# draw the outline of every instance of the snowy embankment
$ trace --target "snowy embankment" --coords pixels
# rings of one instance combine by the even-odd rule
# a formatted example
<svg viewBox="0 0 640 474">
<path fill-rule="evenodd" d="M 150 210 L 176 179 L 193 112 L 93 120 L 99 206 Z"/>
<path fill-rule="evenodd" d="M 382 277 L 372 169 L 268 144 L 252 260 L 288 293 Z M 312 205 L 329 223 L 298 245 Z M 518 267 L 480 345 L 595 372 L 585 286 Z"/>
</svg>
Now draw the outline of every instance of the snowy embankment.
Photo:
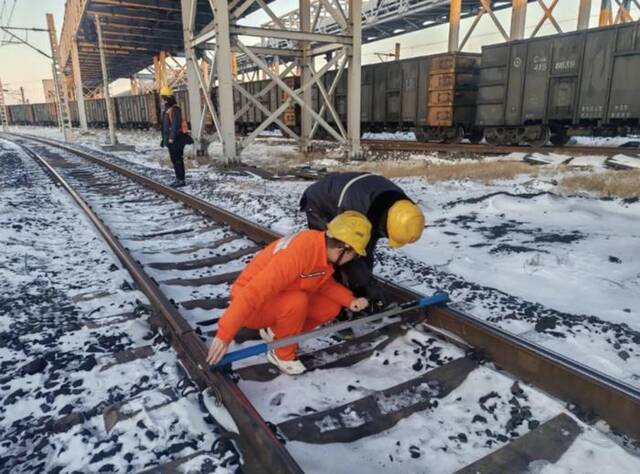
<svg viewBox="0 0 640 474">
<path fill-rule="evenodd" d="M 12 144 L 0 139 L 0 253 L 3 257 L 0 272 L 0 464 L 2 472 L 137 472 L 197 453 L 184 467 L 200 470 L 205 467 L 218 467 L 217 472 L 233 472 L 237 458 L 225 442 L 219 444 L 215 426 L 207 422 L 199 405 L 198 390 L 187 383 L 182 392 L 176 388 L 183 376 L 172 348 L 152 331 L 146 321 L 148 314 L 142 305 L 147 302 L 143 294 L 133 289 L 130 277 L 65 192 L 57 187 L 37 164 Z M 107 432 L 103 410 L 114 406 L 127 415 Z M 146 355 L 123 363 L 119 357 L 140 350 Z"/>
<path fill-rule="evenodd" d="M 380 275 L 424 292 L 444 290 L 449 292 L 456 307 L 634 385 L 640 386 L 640 274 L 640 203 L 637 198 L 622 200 L 569 195 L 557 185 L 559 177 L 572 168 L 551 163 L 540 168 L 546 170 L 536 176 L 523 175 L 486 184 L 470 180 L 432 181 L 420 176 L 395 179 L 423 208 L 429 224 L 421 240 L 394 253 L 383 244 L 379 246 L 380 259 L 375 271 Z M 290 181 L 276 182 L 218 172 L 205 166 L 197 166 L 189 170 L 189 185 L 185 191 L 284 233 L 292 232 L 305 226 L 304 216 L 298 211 L 298 199 L 308 182 Z M 141 151 L 116 154 L 131 166 L 161 180 L 170 181 L 172 173 L 168 165 L 158 165 L 157 159 L 167 152 L 158 147 L 156 134 L 152 132 L 123 133 L 123 141 L 139 144 Z M 594 173 L 602 172 L 604 157 L 575 157 L 575 173 L 582 173 L 585 166 L 590 166 Z M 283 149 L 292 157 L 296 152 L 293 146 L 258 144 L 264 151 L 256 164 L 260 165 Z M 442 159 L 428 155 L 409 160 L 415 165 L 441 164 Z M 82 138 L 83 145 L 97 150 L 96 136 Z M 514 154 L 506 157 L 487 158 L 488 161 L 522 159 L 526 154 Z M 45 130 L 54 137 L 58 131 Z M 390 166 L 398 166 L 397 159 Z"/>
<path fill-rule="evenodd" d="M 393 253 L 382 244 L 378 273 L 425 292 L 441 289 L 449 291 L 456 305 L 476 315 L 548 345 L 555 341 L 565 345 L 572 356 L 581 358 L 584 344 L 598 357 L 593 364 L 611 364 L 606 370 L 632 382 L 639 371 L 633 341 L 621 341 L 632 332 L 615 320 L 620 314 L 606 314 L 607 304 L 590 308 L 596 298 L 603 296 L 595 277 L 582 266 L 557 264 L 549 273 L 563 272 L 560 278 L 540 272 L 520 272 L 520 263 L 508 260 L 532 252 L 527 258 L 570 254 L 581 261 L 593 252 L 597 263 L 612 236 L 624 233 L 620 227 L 639 213 L 638 203 L 558 196 L 550 179 L 520 177 L 487 185 L 471 182 L 431 182 L 419 177 L 398 179 L 398 183 L 424 207 L 430 225 L 420 243 Z M 346 445 L 317 446 L 294 442 L 286 444 L 309 472 L 353 472 L 353 465 L 373 465 L 386 472 L 451 472 L 506 443 L 513 432 L 520 435 L 565 409 L 562 403 L 550 399 L 532 387 L 522 386 L 489 366 L 478 369 L 450 396 L 441 400 L 434 410 L 413 415 L 386 432 Z M 262 414 L 271 421 L 279 422 L 294 413 L 356 398 L 397 379 L 402 380 L 418 370 L 410 364 L 417 359 L 428 366 L 433 357 L 461 357 L 461 353 L 434 350 L 439 344 L 427 335 L 412 331 L 384 357 L 377 354 L 356 366 L 332 372 L 330 379 L 320 370 L 295 379 L 280 377 L 267 386 L 244 381 L 242 387 Z M 303 226 L 305 221 L 297 210 L 297 199 L 309 182 L 272 182 L 198 167 L 189 171 L 190 184 L 185 191 L 287 234 Z M 581 424 L 582 433 L 557 464 L 535 466 L 536 472 L 548 474 L 560 472 L 635 472 L 640 462 L 593 428 Z M 147 167 L 147 157 L 167 153 L 152 146 L 154 135 L 140 133 L 139 143 L 148 140 L 148 151 L 141 155 L 127 153 L 111 159 L 166 182 L 172 178 L 172 171 L 155 163 Z M 608 277 L 623 279 L 637 271 L 638 260 L 619 251 L 616 255 L 621 275 L 609 271 Z M 594 294 L 585 302 L 570 297 L 576 281 L 584 278 Z M 538 293 L 528 287 L 542 284 L 532 277 L 553 280 Z M 429 358 L 410 349 L 415 343 L 425 346 Z M 632 241 L 619 241 L 622 246 L 633 245 L 638 234 L 626 230 Z M 197 418 L 191 410 L 183 418 L 198 427 Z M 528 409 L 535 415 L 527 421 L 518 419 Z M 582 209 L 574 220 L 569 220 L 577 208 Z M 496 275 L 504 271 L 508 276 L 498 280 Z M 617 353 L 621 350 L 627 351 L 627 360 Z M 631 304 L 629 308 L 637 315 L 638 307 Z M 574 275 L 574 283 L 564 280 Z"/>
</svg>

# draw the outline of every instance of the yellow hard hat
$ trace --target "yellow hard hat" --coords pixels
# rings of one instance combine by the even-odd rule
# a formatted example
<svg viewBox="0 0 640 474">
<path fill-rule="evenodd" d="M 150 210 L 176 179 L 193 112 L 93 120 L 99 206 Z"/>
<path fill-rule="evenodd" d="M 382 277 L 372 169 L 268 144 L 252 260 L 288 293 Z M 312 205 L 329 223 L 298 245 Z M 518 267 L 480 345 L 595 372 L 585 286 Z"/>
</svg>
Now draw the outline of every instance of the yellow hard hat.
<svg viewBox="0 0 640 474">
<path fill-rule="evenodd" d="M 167 96 L 173 96 L 173 91 L 171 87 L 167 86 L 162 86 L 160 90 L 160 96 L 166 97 Z"/>
<path fill-rule="evenodd" d="M 395 202 L 388 211 L 387 222 L 387 234 L 389 241 L 389 245 L 393 248 L 397 248 L 416 241 L 421 237 L 423 231 L 425 220 L 423 213 L 419 207 L 409 200 L 406 199 Z"/>
<path fill-rule="evenodd" d="M 371 235 L 372 225 L 366 216 L 356 211 L 345 211 L 334 218 L 327 224 L 328 236 L 349 245 L 359 256 L 366 256 L 366 246 L 368 245 Z"/>
</svg>

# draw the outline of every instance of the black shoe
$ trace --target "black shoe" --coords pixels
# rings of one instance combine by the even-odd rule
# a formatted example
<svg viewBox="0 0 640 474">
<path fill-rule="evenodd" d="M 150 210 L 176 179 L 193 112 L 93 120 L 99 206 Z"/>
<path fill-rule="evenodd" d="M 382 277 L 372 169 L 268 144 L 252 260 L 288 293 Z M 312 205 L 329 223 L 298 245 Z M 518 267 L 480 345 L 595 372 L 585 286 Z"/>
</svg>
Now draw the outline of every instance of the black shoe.
<svg viewBox="0 0 640 474">
<path fill-rule="evenodd" d="M 176 188 L 183 187 L 186 185 L 185 180 L 176 180 L 169 186 Z"/>
</svg>

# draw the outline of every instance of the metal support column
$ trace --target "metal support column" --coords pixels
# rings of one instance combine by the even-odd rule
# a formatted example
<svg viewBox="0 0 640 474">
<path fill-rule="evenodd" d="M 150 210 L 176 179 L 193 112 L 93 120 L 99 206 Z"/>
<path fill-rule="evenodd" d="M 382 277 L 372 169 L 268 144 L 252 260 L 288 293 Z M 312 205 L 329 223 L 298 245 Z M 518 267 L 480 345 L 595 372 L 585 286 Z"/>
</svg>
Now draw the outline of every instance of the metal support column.
<svg viewBox="0 0 640 474">
<path fill-rule="evenodd" d="M 589 28 L 589 24 L 591 12 L 591 0 L 580 0 L 579 6 L 579 10 L 577 24 L 577 30 L 583 30 Z"/>
<path fill-rule="evenodd" d="M 352 44 L 349 50 L 348 91 L 348 115 L 347 124 L 348 136 L 350 148 L 349 153 L 351 158 L 361 158 L 360 140 L 361 128 L 361 56 L 362 34 L 362 0 L 349 0 L 349 21 L 352 37 Z"/>
<path fill-rule="evenodd" d="M 348 150 L 352 157 L 360 156 L 360 119 L 362 0 L 349 0 L 347 16 L 344 2 L 333 0 L 299 0 L 296 15 L 286 19 L 278 17 L 264 0 L 209 0 L 215 20 L 193 36 L 192 47 L 215 52 L 214 64 L 217 82 L 218 104 L 217 114 L 208 100 L 207 108 L 211 110 L 226 161 L 235 162 L 240 153 L 270 126 L 276 125 L 288 136 L 297 141 L 303 150 L 308 149 L 313 136 L 320 128 Z M 349 63 L 347 102 L 347 123 L 337 112 L 333 102 L 337 81 Z M 239 72 L 244 76 L 250 72 L 254 79 L 264 77 L 269 83 L 252 92 L 232 76 L 233 51 L 238 53 Z M 272 19 L 271 23 L 262 27 L 246 26 L 239 22 L 254 3 Z M 235 121 L 252 109 L 257 123 L 250 134 L 237 143 L 235 137 Z M 281 120 L 295 105 L 300 111 L 302 138 Z M 339 30 L 328 34 L 319 26 L 320 10 L 334 20 Z M 277 104 L 268 108 L 263 105 L 265 95 L 275 88 L 278 99 Z M 300 67 L 301 85 L 292 87 L 289 77 L 296 66 Z M 247 101 L 238 111 L 234 111 L 233 93 L 239 94 Z M 200 88 L 207 94 L 212 93 L 213 72 L 207 84 L 201 83 Z M 314 60 L 318 56 L 324 56 L 327 62 L 316 71 Z M 337 74 L 328 85 L 325 74 L 332 68 L 337 68 Z M 312 91 L 317 91 L 320 111 L 313 109 Z M 244 43 L 246 37 L 262 39 L 261 43 L 249 45 Z M 184 11 L 185 5 L 198 6 L 195 0 L 182 0 Z"/>
<path fill-rule="evenodd" d="M 130 87 L 131 95 L 134 96 L 138 95 L 140 91 L 138 81 L 133 75 L 130 79 Z"/>
<path fill-rule="evenodd" d="M 455 53 L 459 51 L 459 41 L 460 23 L 462 0 L 451 0 L 450 4 L 449 25 L 448 53 Z"/>
<path fill-rule="evenodd" d="M 153 57 L 153 63 L 154 81 L 155 89 L 159 91 L 162 87 L 167 85 L 166 78 L 166 68 L 165 53 L 161 51 L 159 54 Z"/>
<path fill-rule="evenodd" d="M 54 89 L 54 100 L 56 107 L 56 114 L 58 126 L 59 130 L 64 134 L 64 122 L 62 114 L 61 100 L 60 83 L 55 79 L 57 75 L 57 71 L 55 66 L 52 62 L 52 77 L 54 77 L 53 83 Z M 67 141 L 66 135 L 64 140 Z"/>
<path fill-rule="evenodd" d="M 101 22 L 99 15 L 95 15 L 95 20 L 98 42 L 101 65 L 102 73 L 104 96 L 106 104 L 109 135 L 109 141 L 110 145 L 117 145 L 118 143 L 115 128 L 113 104 L 109 91 L 109 79 L 106 62 L 102 35 Z"/>
<path fill-rule="evenodd" d="M 60 61 L 59 49 L 53 14 L 47 14 L 46 17 L 49 36 L 52 54 L 52 71 L 58 108 L 59 124 L 63 133 L 64 142 L 71 141 L 71 123 L 66 83 L 63 72 L 63 68 Z"/>
<path fill-rule="evenodd" d="M 0 120 L 2 128 L 2 131 L 6 132 L 8 125 L 8 118 L 5 100 L 4 93 L 4 88 L 0 79 Z"/>
<path fill-rule="evenodd" d="M 72 41 L 71 51 L 72 67 L 73 79 L 76 90 L 76 98 L 78 109 L 80 128 L 84 131 L 88 131 L 88 125 L 87 121 L 82 81 L 77 39 L 74 37 Z"/>
<path fill-rule="evenodd" d="M 182 7 L 183 31 L 187 73 L 186 71 L 190 118 L 189 118 L 196 154 L 203 155 L 206 151 L 206 142 L 202 139 L 201 126 L 202 122 L 201 118 L 202 108 L 202 104 L 199 86 L 200 82 L 199 76 L 200 70 L 197 60 L 196 50 L 193 46 L 193 38 L 195 29 L 197 0 L 182 0 Z"/>
<path fill-rule="evenodd" d="M 238 161 L 235 137 L 235 125 L 233 101 L 233 88 L 232 65 L 231 48 L 229 26 L 229 4 L 227 0 L 213 0 L 215 12 L 216 46 L 215 52 L 216 56 L 216 70 L 218 81 L 218 98 L 220 125 L 220 137 L 223 147 L 223 153 L 227 164 L 234 164 Z"/>
<path fill-rule="evenodd" d="M 512 3 L 510 35 L 510 40 L 517 40 L 524 39 L 525 35 L 525 28 L 528 0 L 513 0 Z"/>
<path fill-rule="evenodd" d="M 611 0 L 601 0 L 601 4 L 599 16 L 599 21 L 598 26 L 605 26 L 613 24 L 613 18 Z"/>
<path fill-rule="evenodd" d="M 301 120 L 300 151 L 305 152 L 310 151 L 310 135 L 312 127 L 312 117 L 307 108 L 301 107 Z M 301 72 L 301 83 L 306 85 L 311 79 L 311 70 L 313 58 L 309 56 L 310 45 L 308 41 L 299 41 L 298 45 L 302 52 L 302 57 L 300 62 Z M 311 32 L 311 17 L 310 0 L 299 0 L 300 32 Z M 310 107 L 312 106 L 312 88 L 307 88 L 303 93 L 303 102 Z"/>
</svg>

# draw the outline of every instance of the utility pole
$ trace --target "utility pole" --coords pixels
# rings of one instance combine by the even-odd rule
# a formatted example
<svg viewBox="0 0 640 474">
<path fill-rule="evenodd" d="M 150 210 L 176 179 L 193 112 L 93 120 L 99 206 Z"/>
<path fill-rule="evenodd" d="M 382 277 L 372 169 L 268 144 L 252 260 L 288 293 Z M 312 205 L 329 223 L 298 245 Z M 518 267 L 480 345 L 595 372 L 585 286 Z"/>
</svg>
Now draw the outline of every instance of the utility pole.
<svg viewBox="0 0 640 474">
<path fill-rule="evenodd" d="M 46 15 L 49 36 L 51 47 L 53 66 L 52 64 L 53 77 L 58 105 L 59 123 L 63 133 L 64 141 L 67 142 L 71 140 L 71 124 L 66 83 L 63 72 L 63 67 L 60 63 L 60 59 L 54 20 L 52 13 Z"/>
<path fill-rule="evenodd" d="M 8 119 L 6 106 L 4 96 L 4 88 L 0 79 L 0 120 L 2 128 L 2 131 L 6 132 L 8 127 Z"/>
<path fill-rule="evenodd" d="M 21 102 L 23 105 L 26 104 L 24 92 L 24 88 L 21 86 L 20 85 L 21 101 Z"/>
<path fill-rule="evenodd" d="M 106 106 L 109 135 L 109 142 L 107 145 L 103 145 L 103 149 L 124 151 L 122 150 L 130 150 L 135 148 L 129 145 L 119 144 L 116 134 L 115 127 L 115 113 L 112 100 L 110 96 L 109 85 L 109 79 L 103 41 L 101 21 L 99 14 L 94 16 L 96 27 L 102 74 L 103 92 Z"/>
<path fill-rule="evenodd" d="M 109 89 L 109 79 L 106 62 L 102 33 L 101 22 L 100 17 L 96 14 L 95 19 L 96 28 L 98 39 L 99 50 L 102 74 L 104 95 L 106 103 L 106 107 L 108 123 L 109 137 L 109 141 L 110 145 L 117 145 L 118 142 L 115 130 L 113 105 L 111 99 Z"/>
<path fill-rule="evenodd" d="M 71 50 L 72 70 L 73 79 L 76 90 L 76 99 L 78 107 L 80 128 L 84 131 L 88 131 L 88 127 L 84 97 L 84 91 L 80 66 L 79 52 L 78 49 L 77 40 L 74 36 L 72 40 Z"/>
</svg>

